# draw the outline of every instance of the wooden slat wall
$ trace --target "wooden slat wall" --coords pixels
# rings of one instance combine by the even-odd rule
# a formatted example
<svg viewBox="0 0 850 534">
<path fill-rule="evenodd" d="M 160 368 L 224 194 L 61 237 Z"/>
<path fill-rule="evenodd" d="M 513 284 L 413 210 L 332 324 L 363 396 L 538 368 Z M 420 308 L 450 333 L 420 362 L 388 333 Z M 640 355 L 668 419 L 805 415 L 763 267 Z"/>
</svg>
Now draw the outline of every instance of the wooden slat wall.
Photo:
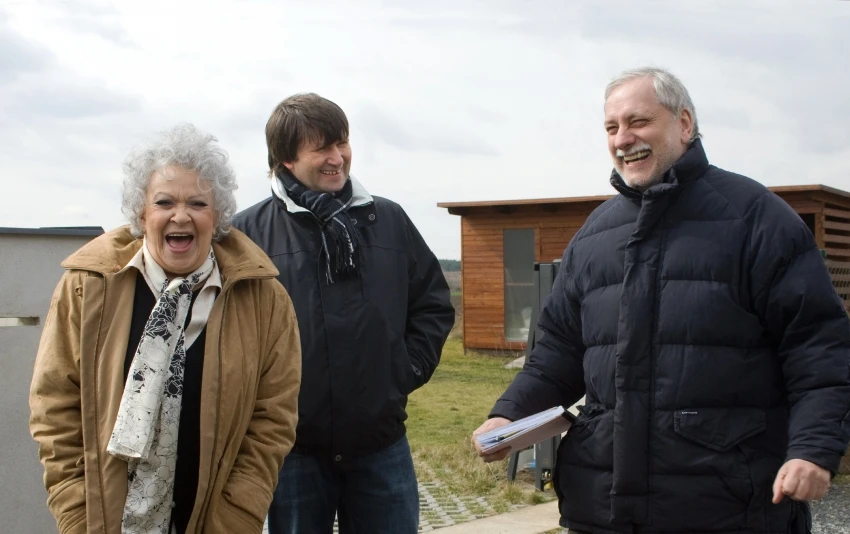
<svg viewBox="0 0 850 534">
<path fill-rule="evenodd" d="M 540 244 L 537 261 L 542 262 L 549 262 L 561 258 L 567 245 L 575 234 L 580 228 L 580 226 L 554 226 L 550 227 L 541 227 L 538 232 Z"/>
<path fill-rule="evenodd" d="M 812 193 L 808 192 L 796 192 L 792 193 L 782 193 L 778 195 L 784 200 L 799 214 L 809 214 L 820 213 L 823 208 L 823 202 L 812 198 Z"/>
<path fill-rule="evenodd" d="M 843 205 L 830 202 L 825 203 L 822 216 L 824 231 L 823 237 L 827 260 L 827 265 L 837 292 L 844 302 L 845 309 L 850 309 L 850 206 Z"/>
<path fill-rule="evenodd" d="M 823 210 L 825 231 L 824 240 L 828 259 L 835 260 L 841 262 L 850 262 L 850 209 L 846 209 L 842 207 L 831 204 L 826 204 Z"/>
</svg>

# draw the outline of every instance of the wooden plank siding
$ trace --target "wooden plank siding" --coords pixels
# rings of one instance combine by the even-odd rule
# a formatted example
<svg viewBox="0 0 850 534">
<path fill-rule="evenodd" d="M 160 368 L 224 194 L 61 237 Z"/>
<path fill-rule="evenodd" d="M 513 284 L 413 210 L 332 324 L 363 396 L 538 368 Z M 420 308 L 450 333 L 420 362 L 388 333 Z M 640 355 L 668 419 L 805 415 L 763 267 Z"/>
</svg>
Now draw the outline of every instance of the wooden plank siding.
<svg viewBox="0 0 850 534">
<path fill-rule="evenodd" d="M 842 206 L 830 203 L 825 203 L 823 211 L 825 232 L 824 237 L 825 247 L 828 259 L 840 262 L 850 262 L 850 210 Z"/>
<path fill-rule="evenodd" d="M 561 257 L 566 246 L 585 221 L 589 213 L 609 197 L 599 196 L 574 198 L 440 204 L 461 217 L 463 328 L 464 348 L 517 351 L 525 350 L 525 342 L 508 342 L 505 338 L 504 269 L 503 233 L 505 229 L 535 229 L 535 261 L 550 262 Z M 849 308 L 850 304 L 850 193 L 823 186 L 783 186 L 770 188 L 788 203 L 810 227 L 818 247 L 826 251 L 827 262 L 836 289 Z"/>
<path fill-rule="evenodd" d="M 824 207 L 821 216 L 823 231 L 823 243 L 821 247 L 826 250 L 827 265 L 835 288 L 839 296 L 843 301 L 845 310 L 850 310 L 850 200 L 842 197 L 821 198 Z"/>
<path fill-rule="evenodd" d="M 543 209 L 537 204 L 505 208 L 501 207 L 479 208 L 461 218 L 463 329 L 464 348 L 516 351 L 525 350 L 525 342 L 512 342 L 505 339 L 504 271 L 504 229 L 533 229 L 535 233 L 535 261 L 547 262 L 561 257 L 566 246 L 584 222 L 592 210 L 603 201 L 594 199 L 587 202 L 573 203 L 568 209 L 557 205 Z"/>
</svg>

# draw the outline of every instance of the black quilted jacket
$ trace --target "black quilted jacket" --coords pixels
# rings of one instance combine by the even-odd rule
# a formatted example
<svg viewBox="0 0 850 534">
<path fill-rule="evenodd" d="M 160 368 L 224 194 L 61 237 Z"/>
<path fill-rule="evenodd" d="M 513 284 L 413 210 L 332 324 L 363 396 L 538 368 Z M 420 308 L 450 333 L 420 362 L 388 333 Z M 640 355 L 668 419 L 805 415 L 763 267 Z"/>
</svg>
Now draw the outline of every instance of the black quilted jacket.
<svg viewBox="0 0 850 534">
<path fill-rule="evenodd" d="M 430 379 L 440 359 L 442 348 L 454 323 L 454 310 L 450 301 L 450 291 L 438 261 L 402 208 L 388 199 L 368 196 L 368 200 L 361 199 L 349 210 L 358 233 L 360 276 L 328 285 L 324 280 L 320 227 L 312 214 L 272 196 L 236 215 L 233 223 L 266 252 L 280 272 L 279 279 L 291 296 L 298 320 L 302 347 L 302 377 L 295 451 L 344 462 L 379 451 L 399 440 L 405 433 L 407 395 Z"/>
<path fill-rule="evenodd" d="M 595 533 L 786 533 L 795 507 L 788 498 L 778 505 L 771 504 L 772 483 L 779 468 L 787 459 L 805 459 L 835 472 L 850 437 L 850 322 L 834 290 L 823 259 L 807 226 L 784 201 L 756 182 L 709 165 L 698 139 L 665 176 L 665 181 L 642 194 L 627 187 L 616 173 L 611 181 L 621 194 L 599 206 L 567 247 L 552 294 L 541 313 L 540 326 L 544 333 L 524 368 L 490 413 L 515 419 L 555 405 L 571 405 L 587 394 L 582 414 L 561 445 L 555 475 L 563 526 Z"/>
</svg>

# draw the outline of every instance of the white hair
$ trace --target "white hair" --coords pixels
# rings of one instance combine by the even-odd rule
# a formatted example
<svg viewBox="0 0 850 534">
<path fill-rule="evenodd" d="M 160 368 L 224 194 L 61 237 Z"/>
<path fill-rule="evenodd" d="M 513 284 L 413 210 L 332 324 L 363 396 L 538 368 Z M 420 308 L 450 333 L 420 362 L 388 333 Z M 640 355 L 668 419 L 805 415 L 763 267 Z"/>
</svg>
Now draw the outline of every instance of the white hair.
<svg viewBox="0 0 850 534">
<path fill-rule="evenodd" d="M 142 145 L 134 148 L 125 160 L 123 167 L 125 175 L 122 188 L 122 212 L 129 221 L 133 235 L 140 238 L 143 234 L 141 218 L 144 212 L 148 185 L 153 174 L 172 166 L 188 171 L 197 172 L 200 179 L 211 184 L 213 210 L 216 223 L 213 238 L 220 239 L 229 233 L 233 216 L 238 208 L 233 191 L 238 188 L 234 171 L 228 163 L 229 156 L 217 143 L 218 139 L 188 123 L 181 123 L 168 130 L 162 131 Z"/>
<path fill-rule="evenodd" d="M 644 67 L 625 71 L 616 77 L 605 87 L 605 98 L 606 102 L 613 91 L 625 83 L 634 79 L 648 77 L 652 79 L 658 102 L 674 114 L 678 116 L 683 110 L 687 110 L 691 116 L 693 122 L 692 141 L 703 136 L 699 132 L 698 123 L 695 108 L 687 90 L 680 80 L 667 70 L 651 67 Z"/>
</svg>

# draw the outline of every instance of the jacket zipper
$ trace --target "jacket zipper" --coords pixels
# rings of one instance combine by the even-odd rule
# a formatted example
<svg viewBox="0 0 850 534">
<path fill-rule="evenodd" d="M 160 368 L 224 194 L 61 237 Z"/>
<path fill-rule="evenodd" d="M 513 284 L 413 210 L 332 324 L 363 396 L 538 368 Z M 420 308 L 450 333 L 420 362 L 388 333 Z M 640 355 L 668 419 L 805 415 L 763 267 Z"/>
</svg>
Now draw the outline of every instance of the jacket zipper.
<svg viewBox="0 0 850 534">
<path fill-rule="evenodd" d="M 213 464 L 217 455 L 217 450 L 220 415 L 222 409 L 223 389 L 223 370 L 222 359 L 223 355 L 222 348 L 222 342 L 226 312 L 230 293 L 229 287 L 227 293 L 224 297 L 224 302 L 222 308 L 222 317 L 218 335 L 218 369 L 219 375 L 217 412 L 216 410 L 215 418 L 213 442 L 214 446 L 212 453 L 210 468 L 210 473 L 212 473 Z"/>
<path fill-rule="evenodd" d="M 647 435 L 648 439 L 647 448 L 647 502 L 652 488 L 652 471 L 651 467 L 652 447 L 652 430 L 651 425 L 655 407 L 656 360 L 658 345 L 657 341 L 660 305 L 661 279 L 666 241 L 665 224 L 666 218 L 666 213 L 659 222 L 659 247 L 658 262 L 656 267 L 657 271 L 655 276 L 656 282 L 653 316 L 652 336 L 650 340 L 650 392 Z M 651 525 L 651 508 L 647 505 L 647 520 Z"/>
</svg>

